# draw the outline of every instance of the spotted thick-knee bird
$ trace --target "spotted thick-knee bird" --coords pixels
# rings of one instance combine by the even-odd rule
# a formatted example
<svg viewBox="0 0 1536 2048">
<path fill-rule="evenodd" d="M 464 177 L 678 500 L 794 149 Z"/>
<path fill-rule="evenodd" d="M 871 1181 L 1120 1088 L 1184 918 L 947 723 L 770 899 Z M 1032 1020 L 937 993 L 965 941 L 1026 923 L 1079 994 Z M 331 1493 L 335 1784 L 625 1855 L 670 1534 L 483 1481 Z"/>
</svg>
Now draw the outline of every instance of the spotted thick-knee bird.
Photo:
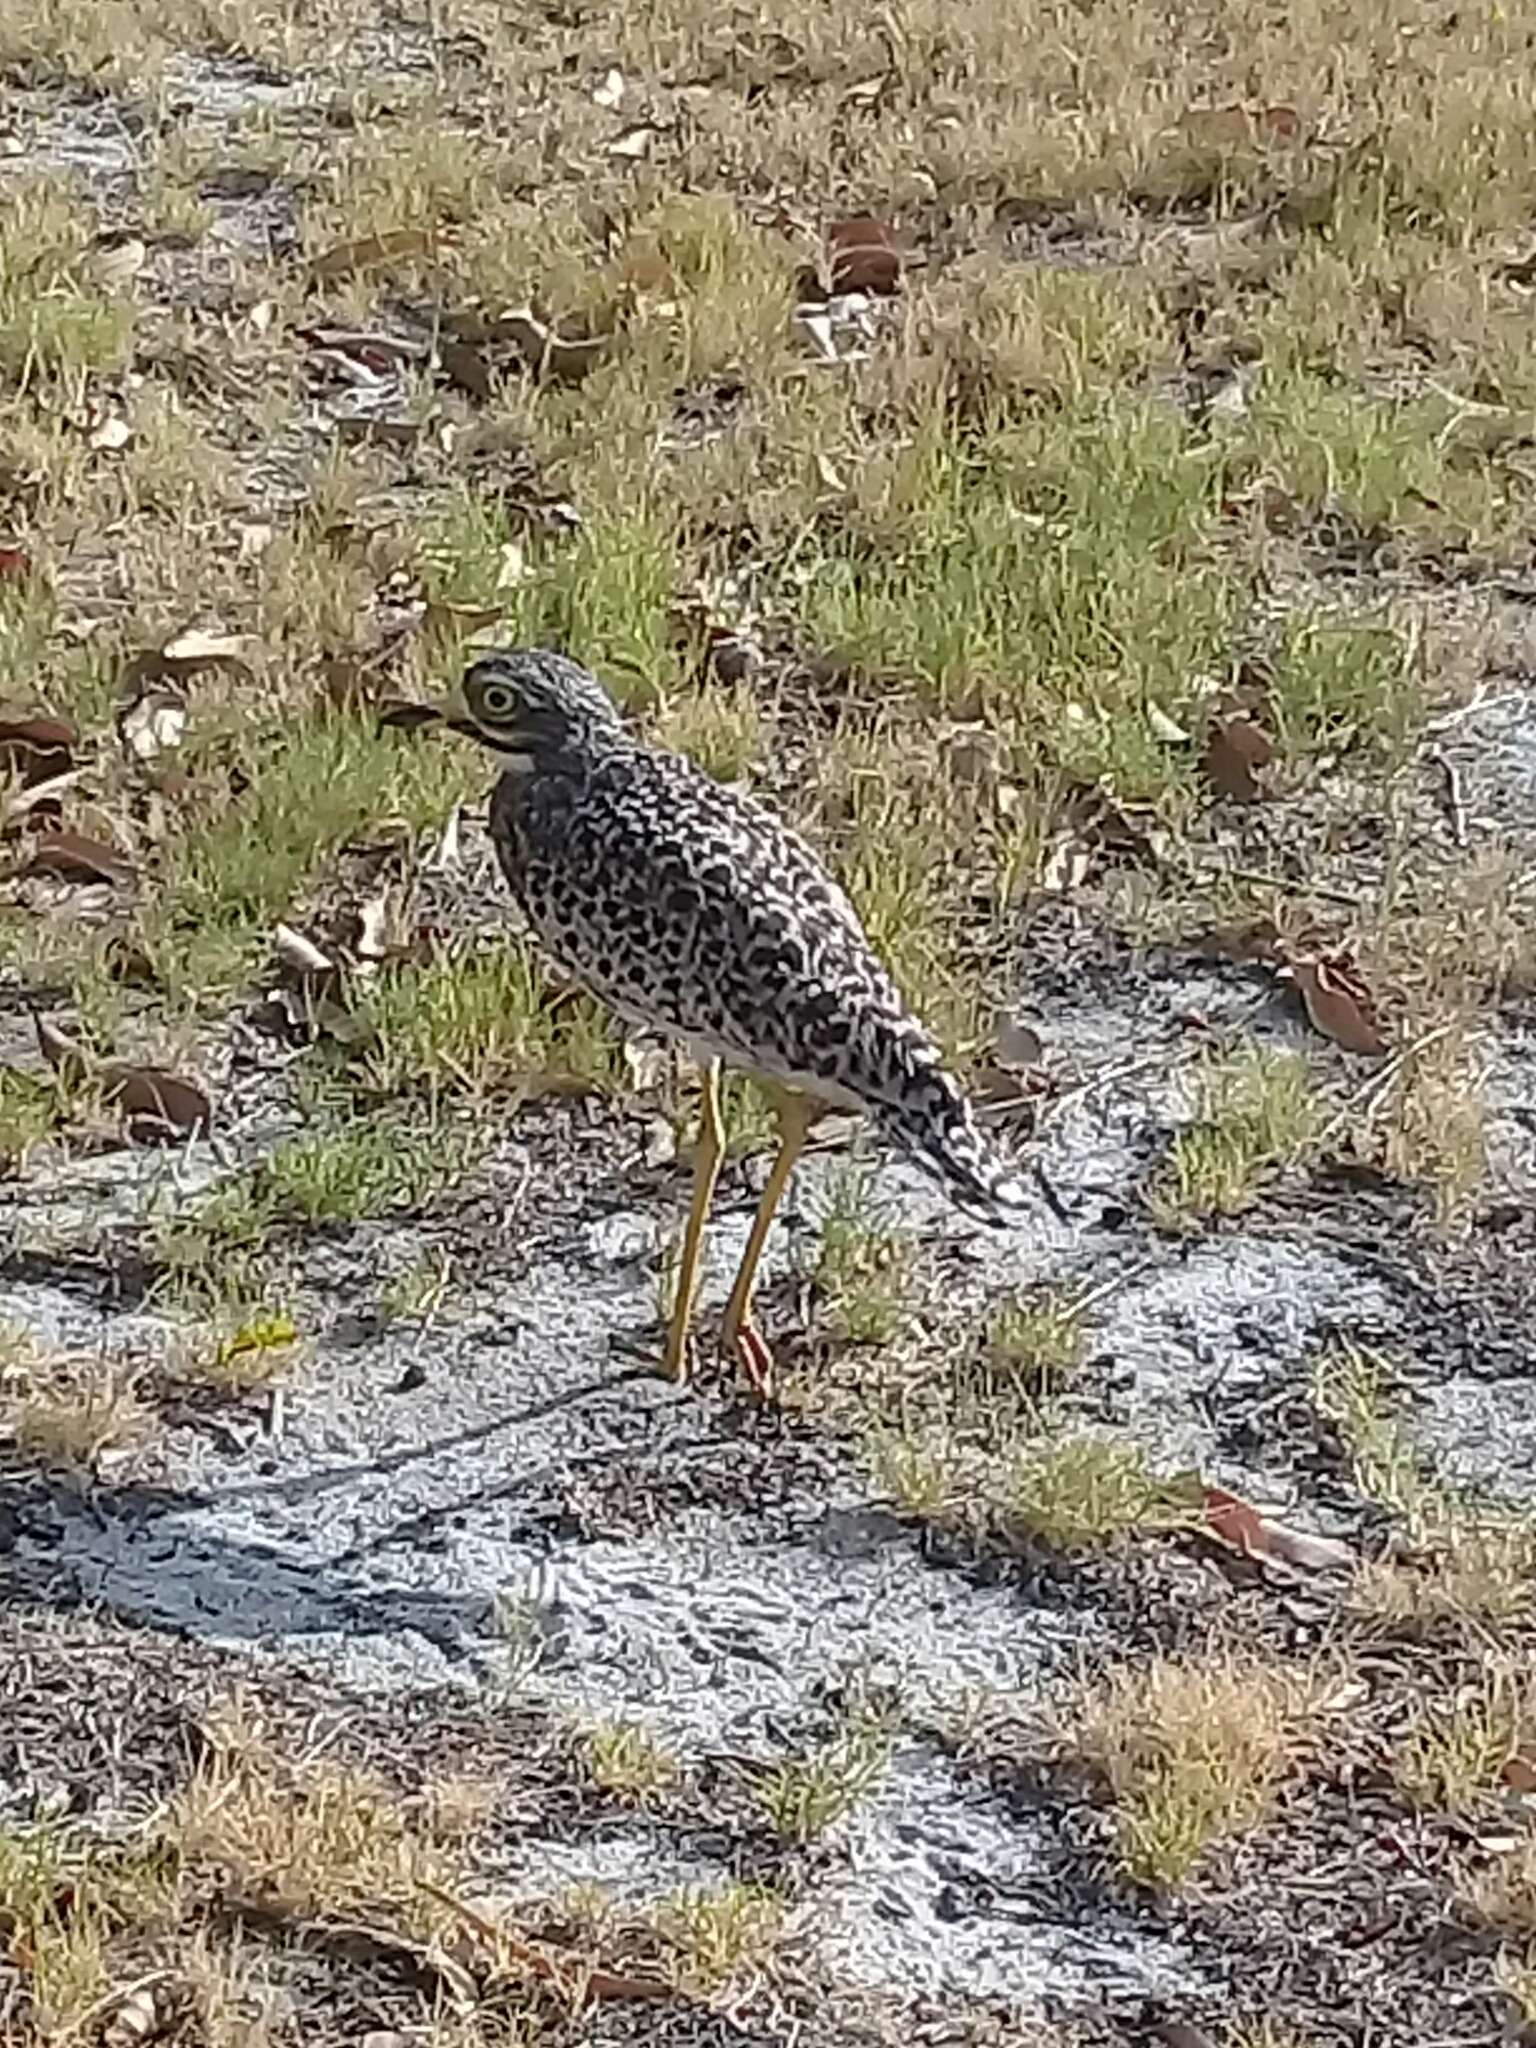
<svg viewBox="0 0 1536 2048">
<path fill-rule="evenodd" d="M 750 1311 L 763 1243 L 811 1123 L 824 1105 L 868 1113 L 882 1134 L 937 1175 L 963 1207 L 996 1221 L 1029 1203 L 1024 1187 L 980 1134 L 970 1106 L 930 1033 L 909 1009 L 871 945 L 853 905 L 808 845 L 763 805 L 632 733 L 596 677 L 571 659 L 545 651 L 509 650 L 482 655 L 445 703 L 396 707 L 385 721 L 403 727 L 439 722 L 486 745 L 504 765 L 490 801 L 490 832 L 511 891 L 552 961 L 626 1020 L 679 1039 L 702 1073 L 702 1109 L 692 1197 L 665 1351 L 666 1371 L 684 1379 L 702 1238 L 723 1150 L 717 1085 L 722 1064 L 754 1075 L 774 1096 L 780 1143 L 724 1314 L 721 1344 L 760 1384 L 771 1363 Z"/>
</svg>

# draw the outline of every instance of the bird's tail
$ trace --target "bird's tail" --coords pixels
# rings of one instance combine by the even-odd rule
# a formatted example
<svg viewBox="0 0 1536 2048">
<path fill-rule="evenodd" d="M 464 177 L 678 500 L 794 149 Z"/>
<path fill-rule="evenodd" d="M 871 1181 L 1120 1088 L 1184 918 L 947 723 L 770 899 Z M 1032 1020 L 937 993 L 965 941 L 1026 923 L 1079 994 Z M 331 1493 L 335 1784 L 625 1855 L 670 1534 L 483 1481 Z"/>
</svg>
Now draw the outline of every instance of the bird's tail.
<svg viewBox="0 0 1536 2048">
<path fill-rule="evenodd" d="M 882 1103 L 872 1111 L 880 1131 L 941 1182 L 959 1206 L 989 1222 L 1002 1223 L 1035 1204 L 1031 1192 L 982 1135 L 969 1102 L 954 1079 L 936 1064 L 913 1076 L 899 1103 Z"/>
</svg>

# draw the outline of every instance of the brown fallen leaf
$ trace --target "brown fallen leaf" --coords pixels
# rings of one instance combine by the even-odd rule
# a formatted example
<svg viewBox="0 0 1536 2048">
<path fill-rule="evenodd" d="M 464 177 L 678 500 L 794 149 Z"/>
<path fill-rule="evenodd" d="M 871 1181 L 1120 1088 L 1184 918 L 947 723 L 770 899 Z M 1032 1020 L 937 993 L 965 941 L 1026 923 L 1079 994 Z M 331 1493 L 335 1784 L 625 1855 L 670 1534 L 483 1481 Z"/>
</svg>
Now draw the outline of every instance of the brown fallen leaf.
<svg viewBox="0 0 1536 2048">
<path fill-rule="evenodd" d="M 1221 106 L 1188 109 L 1181 123 L 1183 138 L 1195 148 L 1225 153 L 1293 144 L 1300 136 L 1302 123 L 1296 108 L 1282 104 L 1251 107 L 1235 103 Z"/>
<path fill-rule="evenodd" d="M 39 833 L 33 841 L 24 872 L 50 874 L 67 881 L 121 885 L 131 882 L 136 874 L 132 862 L 106 843 L 71 830 Z"/>
<path fill-rule="evenodd" d="M 170 1142 L 209 1129 L 212 1115 L 211 1099 L 200 1086 L 163 1068 L 115 1063 L 100 1069 L 102 1100 L 121 1111 L 130 1137 L 139 1142 Z"/>
<path fill-rule="evenodd" d="M 827 272 L 833 294 L 857 292 L 873 296 L 889 296 L 898 291 L 910 254 L 892 226 L 872 215 L 856 215 L 832 223 L 825 232 Z"/>
<path fill-rule="evenodd" d="M 526 309 L 506 314 L 491 324 L 490 339 L 511 346 L 524 368 L 537 375 L 548 375 L 561 382 L 580 382 L 599 365 L 611 348 L 613 337 L 610 333 L 587 338 L 564 338 Z"/>
<path fill-rule="evenodd" d="M 663 1978 L 619 1972 L 589 1965 L 576 1975 L 575 1987 L 576 2001 L 580 2005 L 592 2001 L 621 2002 L 667 2002 L 676 1994 L 673 1985 Z"/>
<path fill-rule="evenodd" d="M 1275 746 L 1269 735 L 1249 717 L 1236 711 L 1214 715 L 1208 729 L 1202 763 L 1206 776 L 1223 795 L 1241 802 L 1254 802 L 1270 794 L 1263 772 L 1274 760 Z"/>
<path fill-rule="evenodd" d="M 157 1066 L 117 1062 L 95 1065 L 84 1047 L 58 1026 L 39 1015 L 34 1023 L 40 1051 L 47 1062 L 71 1087 L 94 1075 L 103 1103 L 121 1111 L 129 1137 L 139 1142 L 162 1142 L 184 1138 L 211 1125 L 212 1110 L 209 1096 L 198 1084 Z"/>
<path fill-rule="evenodd" d="M 185 674 L 210 667 L 247 666 L 260 647 L 260 641 L 252 635 L 224 633 L 201 629 L 188 629 L 165 643 L 160 650 L 160 659 Z"/>
<path fill-rule="evenodd" d="M 1387 1045 L 1379 1025 L 1371 991 L 1353 963 L 1344 955 L 1321 956 L 1290 952 L 1286 959 L 1313 1027 L 1348 1051 L 1374 1056 L 1386 1053 Z"/>
<path fill-rule="evenodd" d="M 1349 1547 L 1332 1539 L 1297 1530 L 1265 1516 L 1245 1500 L 1220 1487 L 1208 1485 L 1203 1490 L 1207 1527 L 1218 1540 L 1246 1556 L 1276 1560 L 1303 1569 L 1316 1571 L 1347 1568 L 1356 1561 Z"/>
<path fill-rule="evenodd" d="M 0 716 L 0 771 L 18 778 L 25 788 L 54 778 L 69 771 L 79 739 L 78 729 L 69 721 L 41 714 L 30 716 Z"/>
<path fill-rule="evenodd" d="M 331 281 L 394 263 L 406 261 L 430 254 L 433 246 L 433 236 L 421 229 L 396 229 L 345 241 L 332 246 L 313 259 L 310 275 L 317 281 Z"/>
<path fill-rule="evenodd" d="M 157 648 L 143 648 L 128 656 L 118 680 L 125 698 L 145 691 L 154 684 L 179 684 L 203 674 L 225 674 L 240 680 L 250 680 L 254 674 L 253 663 L 262 643 L 253 636 L 197 630 L 183 632 Z"/>
<path fill-rule="evenodd" d="M 1256 129 L 1266 141 L 1286 143 L 1295 141 L 1300 136 L 1302 125 L 1301 116 L 1295 107 L 1283 103 L 1260 108 L 1253 113 L 1252 118 Z"/>
<path fill-rule="evenodd" d="M 19 545 L 3 544 L 0 548 L 0 582 L 19 582 L 27 580 L 33 572 L 33 564 L 29 552 Z"/>
<path fill-rule="evenodd" d="M 478 402 L 486 402 L 493 396 L 494 380 L 491 365 L 480 349 L 465 341 L 445 339 L 438 346 L 438 365 L 450 382 Z"/>
</svg>

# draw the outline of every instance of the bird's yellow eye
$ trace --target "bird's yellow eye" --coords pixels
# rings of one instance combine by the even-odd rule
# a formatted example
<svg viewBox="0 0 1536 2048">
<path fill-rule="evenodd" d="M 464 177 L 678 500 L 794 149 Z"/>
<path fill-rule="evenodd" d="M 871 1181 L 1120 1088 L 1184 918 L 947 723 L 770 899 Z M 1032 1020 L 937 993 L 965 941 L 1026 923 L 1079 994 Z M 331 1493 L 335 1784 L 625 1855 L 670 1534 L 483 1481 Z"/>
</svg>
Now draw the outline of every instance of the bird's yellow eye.
<svg viewBox="0 0 1536 2048">
<path fill-rule="evenodd" d="M 494 720 L 510 719 L 516 708 L 516 697 L 514 691 L 505 684 L 490 683 L 483 686 L 481 693 L 481 708 L 485 715 Z"/>
</svg>

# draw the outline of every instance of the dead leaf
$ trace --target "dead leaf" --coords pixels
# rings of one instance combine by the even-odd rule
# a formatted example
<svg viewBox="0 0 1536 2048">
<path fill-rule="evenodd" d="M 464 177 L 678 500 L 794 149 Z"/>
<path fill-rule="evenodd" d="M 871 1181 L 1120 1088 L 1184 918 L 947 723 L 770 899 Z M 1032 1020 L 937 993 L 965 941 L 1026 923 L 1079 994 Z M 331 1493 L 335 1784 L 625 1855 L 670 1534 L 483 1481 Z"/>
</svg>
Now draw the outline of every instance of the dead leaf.
<svg viewBox="0 0 1536 2048">
<path fill-rule="evenodd" d="M 490 366 L 480 349 L 465 341 L 445 339 L 438 345 L 438 365 L 449 381 L 477 402 L 486 403 L 493 394 L 493 378 Z"/>
<path fill-rule="evenodd" d="M 285 923 L 278 923 L 273 934 L 274 950 L 282 964 L 300 975 L 320 976 L 335 973 L 335 962 L 306 936 Z"/>
<path fill-rule="evenodd" d="M 389 897 L 387 892 L 382 892 L 364 901 L 357 911 L 357 934 L 353 942 L 354 950 L 360 960 L 367 962 L 377 962 L 386 958 L 390 950 L 387 940 L 389 916 Z"/>
<path fill-rule="evenodd" d="M 79 732 L 71 722 L 43 715 L 18 717 L 0 717 L 0 771 L 18 777 L 24 787 L 47 781 L 68 772 L 73 763 L 73 753 L 79 741 Z"/>
<path fill-rule="evenodd" d="M 314 259 L 311 265 L 311 276 L 318 281 L 331 281 L 390 264 L 407 261 L 431 254 L 433 237 L 421 229 L 396 229 L 342 242 L 333 246 Z"/>
<path fill-rule="evenodd" d="M 871 215 L 858 215 L 834 222 L 826 229 L 825 240 L 832 293 L 860 292 L 872 296 L 889 296 L 898 291 L 909 255 L 893 227 Z"/>
<path fill-rule="evenodd" d="M 113 847 L 82 834 L 66 830 L 39 834 L 33 841 L 24 872 L 54 875 L 65 881 L 125 885 L 133 880 L 135 871 L 132 863 Z"/>
<path fill-rule="evenodd" d="M 96 451 L 113 453 L 120 452 L 133 440 L 133 428 L 123 416 L 115 412 L 106 412 L 90 431 L 88 436 L 89 444 Z"/>
<path fill-rule="evenodd" d="M 209 1128 L 212 1112 L 211 1100 L 199 1085 L 159 1067 L 114 1064 L 101 1069 L 102 1099 L 122 1112 L 129 1136 L 142 1143 L 182 1139 Z"/>
<path fill-rule="evenodd" d="M 119 681 L 125 696 L 158 682 L 184 682 L 204 674 L 225 674 L 240 680 L 253 679 L 253 662 L 263 644 L 255 636 L 189 629 L 157 648 L 142 649 L 130 655 L 123 667 Z"/>
<path fill-rule="evenodd" d="M 1536 1762 L 1522 1753 L 1509 1758 L 1504 1765 L 1502 1774 L 1504 1785 L 1519 1795 L 1526 1796 L 1536 1793 Z"/>
<path fill-rule="evenodd" d="M 563 339 L 526 309 L 505 314 L 491 325 L 491 339 L 512 346 L 524 368 L 535 374 L 546 374 L 561 382 L 579 382 L 598 366 L 612 345 L 612 334 L 578 339 Z"/>
<path fill-rule="evenodd" d="M 1319 1571 L 1353 1566 L 1354 1556 L 1349 1547 L 1332 1539 L 1297 1530 L 1265 1516 L 1246 1501 L 1220 1487 L 1206 1486 L 1203 1491 L 1207 1524 L 1212 1534 L 1227 1546 L 1247 1556 L 1277 1560 L 1304 1570 Z"/>
<path fill-rule="evenodd" d="M 1240 802 L 1258 801 L 1269 793 L 1262 774 L 1275 758 L 1275 743 L 1263 729 L 1242 713 L 1233 711 L 1215 714 L 1208 729 L 1202 763 L 1206 775 L 1221 794 Z"/>
<path fill-rule="evenodd" d="M 578 2004 L 593 2000 L 613 2002 L 668 2002 L 674 1995 L 674 1987 L 666 1979 L 618 1972 L 590 1965 L 576 1975 L 575 1990 Z"/>
<path fill-rule="evenodd" d="M 1353 964 L 1342 954 L 1329 957 L 1290 954 L 1287 961 L 1313 1027 L 1348 1051 L 1369 1055 L 1383 1055 L 1388 1049 L 1378 1023 L 1371 991 Z"/>
<path fill-rule="evenodd" d="M 101 2033 L 101 2048 L 141 2048 L 165 2031 L 170 2015 L 163 2010 L 155 1995 L 154 1980 L 145 1980 L 113 1994 L 113 2003 Z"/>
<path fill-rule="evenodd" d="M 1266 140 L 1284 143 L 1293 142 L 1300 136 L 1302 124 L 1300 114 L 1293 106 L 1278 104 L 1259 109 L 1252 116 L 1255 126 Z"/>
<path fill-rule="evenodd" d="M 641 122 L 629 126 L 605 146 L 605 154 L 610 157 L 631 161 L 643 161 L 651 155 L 658 137 L 666 132 L 657 122 Z"/>
<path fill-rule="evenodd" d="M 1197 149 L 1227 154 L 1259 148 L 1289 145 L 1297 140 L 1301 131 L 1301 118 L 1295 107 L 1284 105 L 1250 107 L 1237 103 L 1221 106 L 1189 109 L 1181 123 L 1184 140 Z"/>
<path fill-rule="evenodd" d="M 609 110 L 616 110 L 622 102 L 627 87 L 623 72 L 616 67 L 609 67 L 599 82 L 592 90 L 591 97 L 594 103 Z"/>
<path fill-rule="evenodd" d="M 19 545 L 0 545 L 0 582 L 19 582 L 28 579 L 33 572 L 33 564 L 29 553 Z"/>
<path fill-rule="evenodd" d="M 186 705 L 166 692 L 152 690 L 145 693 L 121 715 L 119 729 L 124 745 L 135 758 L 148 762 L 161 753 L 179 746 L 184 735 L 187 718 Z"/>
<path fill-rule="evenodd" d="M 1188 742 L 1191 735 L 1157 704 L 1153 701 L 1147 708 L 1148 723 L 1156 739 L 1165 744 L 1183 744 Z"/>
<path fill-rule="evenodd" d="M 260 647 L 260 642 L 254 636 L 214 632 L 201 629 L 188 629 L 163 645 L 160 651 L 161 659 L 184 670 L 235 663 L 245 664 Z"/>
</svg>

